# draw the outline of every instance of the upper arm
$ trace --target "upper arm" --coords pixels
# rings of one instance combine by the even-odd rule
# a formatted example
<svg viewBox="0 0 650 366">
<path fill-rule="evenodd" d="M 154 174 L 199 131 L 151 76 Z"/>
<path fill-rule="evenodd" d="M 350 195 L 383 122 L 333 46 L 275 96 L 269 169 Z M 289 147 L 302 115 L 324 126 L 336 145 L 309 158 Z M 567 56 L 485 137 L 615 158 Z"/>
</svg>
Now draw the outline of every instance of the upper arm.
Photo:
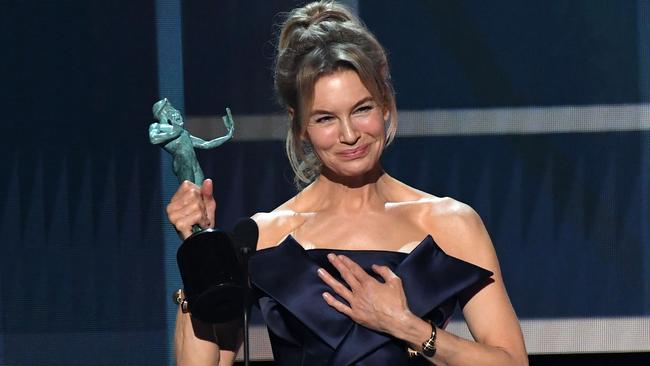
<svg viewBox="0 0 650 366">
<path fill-rule="evenodd" d="M 465 303 L 463 313 L 470 331 L 477 342 L 502 348 L 512 354 L 525 356 L 525 348 L 520 326 L 507 294 L 494 247 L 487 231 L 479 215 L 469 206 L 453 200 L 442 212 L 442 219 L 438 218 L 436 240 L 448 254 L 491 271 L 493 275 L 491 281 L 476 291 L 467 293 L 461 296 L 461 303 Z"/>
<path fill-rule="evenodd" d="M 164 142 L 170 139 L 179 135 L 181 130 L 169 125 L 156 123 L 150 125 L 149 133 L 150 141 L 153 143 L 159 143 Z"/>
</svg>

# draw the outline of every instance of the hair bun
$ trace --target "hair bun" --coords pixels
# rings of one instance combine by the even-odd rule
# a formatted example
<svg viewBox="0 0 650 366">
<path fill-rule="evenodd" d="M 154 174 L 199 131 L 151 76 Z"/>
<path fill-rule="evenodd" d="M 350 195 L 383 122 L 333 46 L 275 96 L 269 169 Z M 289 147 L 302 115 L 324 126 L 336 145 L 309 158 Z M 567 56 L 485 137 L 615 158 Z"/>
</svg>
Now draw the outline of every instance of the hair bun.
<svg viewBox="0 0 650 366">
<path fill-rule="evenodd" d="M 344 6 L 331 1 L 321 1 L 308 4 L 304 7 L 295 9 L 289 13 L 285 21 L 279 38 L 278 49 L 293 48 L 297 42 L 304 42 L 307 38 L 311 38 L 330 33 L 333 28 L 344 23 L 349 23 L 352 27 L 361 25 L 359 20 Z"/>
<path fill-rule="evenodd" d="M 343 6 L 337 5 L 332 2 L 321 2 L 317 3 L 312 3 L 305 8 L 307 14 L 311 19 L 309 24 L 315 24 L 324 21 L 344 22 L 355 20 L 354 16 L 345 8 Z"/>
</svg>

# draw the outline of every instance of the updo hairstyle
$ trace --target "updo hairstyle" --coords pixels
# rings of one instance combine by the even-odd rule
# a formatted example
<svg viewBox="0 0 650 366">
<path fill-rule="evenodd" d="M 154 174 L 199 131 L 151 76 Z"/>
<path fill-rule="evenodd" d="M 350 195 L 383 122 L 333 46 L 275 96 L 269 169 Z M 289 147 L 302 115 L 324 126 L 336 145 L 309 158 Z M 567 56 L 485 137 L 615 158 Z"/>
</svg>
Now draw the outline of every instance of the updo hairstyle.
<svg viewBox="0 0 650 366">
<path fill-rule="evenodd" d="M 286 151 L 295 176 L 294 180 L 299 189 L 314 181 L 320 173 L 322 164 L 311 148 L 309 142 L 302 139 L 306 121 L 313 101 L 314 85 L 321 76 L 328 75 L 341 70 L 354 70 L 377 104 L 390 112 L 389 123 L 386 132 L 386 146 L 390 144 L 397 130 L 396 108 L 394 92 L 390 78 L 388 63 L 384 49 L 369 30 L 345 7 L 332 1 L 321 1 L 311 3 L 291 11 L 282 25 L 275 64 L 274 81 L 276 92 L 282 105 L 294 111 L 286 141 Z"/>
</svg>

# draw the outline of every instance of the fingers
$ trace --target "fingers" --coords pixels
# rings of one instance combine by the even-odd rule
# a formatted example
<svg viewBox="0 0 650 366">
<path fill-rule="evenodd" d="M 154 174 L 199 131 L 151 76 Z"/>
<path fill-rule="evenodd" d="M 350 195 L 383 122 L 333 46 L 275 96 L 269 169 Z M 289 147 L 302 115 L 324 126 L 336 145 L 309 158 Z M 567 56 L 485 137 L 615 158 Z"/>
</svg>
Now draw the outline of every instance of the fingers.
<svg viewBox="0 0 650 366">
<path fill-rule="evenodd" d="M 323 268 L 319 268 L 317 272 L 320 278 L 329 286 L 339 295 L 345 299 L 349 303 L 352 297 L 352 292 L 344 285 L 338 281 L 333 277 L 325 270 Z"/>
<path fill-rule="evenodd" d="M 333 265 L 337 268 L 341 275 L 352 289 L 356 289 L 364 285 L 373 284 L 377 282 L 374 278 L 369 275 L 364 269 L 351 259 L 344 255 L 340 255 L 336 256 L 328 257 Z"/>
<path fill-rule="evenodd" d="M 204 206 L 205 204 L 205 209 L 208 221 L 207 226 L 203 228 L 214 227 L 216 220 L 215 221 L 216 206 L 216 202 L 213 195 L 213 183 L 211 179 L 205 179 L 201 187 L 201 193 Z"/>
<path fill-rule="evenodd" d="M 352 290 L 357 289 L 362 286 L 359 281 L 348 267 L 343 261 L 343 256 L 334 254 L 334 253 L 327 254 L 327 258 L 332 264 L 343 278 L 348 285 Z"/>
<path fill-rule="evenodd" d="M 338 311 L 350 317 L 352 316 L 352 309 L 338 300 L 333 296 L 330 294 L 326 292 L 325 291 L 322 295 L 327 304 L 329 305 Z"/>
<path fill-rule="evenodd" d="M 188 181 L 184 181 L 178 189 L 167 206 L 167 212 L 168 218 L 183 240 L 192 234 L 192 225 L 198 225 L 204 228 L 211 227 L 214 221 L 214 209 L 215 205 L 213 198 L 208 199 L 206 204 L 202 189 L 196 185 Z M 211 197 L 212 186 L 211 182 L 205 187 L 205 193 Z"/>
<path fill-rule="evenodd" d="M 373 279 L 363 268 L 346 256 L 340 254 L 339 257 L 342 261 L 344 265 L 348 268 L 359 282 L 362 282 Z"/>
<path fill-rule="evenodd" d="M 348 285 L 354 290 L 365 284 L 376 283 L 377 281 L 367 273 L 363 268 L 346 256 L 342 255 L 335 255 L 331 253 L 327 256 L 329 260 L 339 272 Z M 373 271 L 381 276 L 385 283 L 398 283 L 402 281 L 388 266 L 372 265 Z M 328 273 L 327 275 L 331 277 Z"/>
<path fill-rule="evenodd" d="M 401 280 L 389 267 L 385 266 L 376 265 L 372 265 L 372 267 L 373 271 L 381 276 L 385 283 L 394 283 L 401 282 Z"/>
<path fill-rule="evenodd" d="M 208 178 L 204 180 L 200 189 L 200 191 L 202 195 L 204 200 L 209 199 L 213 199 L 213 185 L 212 180 Z"/>
</svg>

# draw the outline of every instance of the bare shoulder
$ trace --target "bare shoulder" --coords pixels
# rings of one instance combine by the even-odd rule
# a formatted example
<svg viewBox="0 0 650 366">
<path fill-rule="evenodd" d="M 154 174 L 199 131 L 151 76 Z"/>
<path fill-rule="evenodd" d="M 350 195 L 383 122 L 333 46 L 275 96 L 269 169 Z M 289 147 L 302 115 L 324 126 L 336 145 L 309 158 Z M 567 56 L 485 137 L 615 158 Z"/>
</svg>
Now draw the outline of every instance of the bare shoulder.
<svg viewBox="0 0 650 366">
<path fill-rule="evenodd" d="M 437 197 L 423 200 L 422 201 L 428 205 L 431 213 L 431 225 L 444 227 L 449 230 L 467 230 L 472 231 L 484 228 L 481 218 L 473 208 L 467 204 L 449 197 Z"/>
<path fill-rule="evenodd" d="M 438 245 L 448 254 L 490 270 L 494 272 L 498 272 L 498 264 L 494 248 L 488 233 L 478 213 L 469 205 L 449 197 L 433 197 L 421 199 L 419 202 L 427 212 L 426 219 L 424 223 Z"/>
<path fill-rule="evenodd" d="M 281 242 L 292 230 L 297 225 L 294 223 L 296 220 L 296 213 L 289 210 L 285 210 L 281 211 L 277 211 L 257 213 L 251 218 L 257 223 L 259 230 L 259 236 L 257 246 L 257 251 L 275 246 Z"/>
<path fill-rule="evenodd" d="M 469 205 L 449 197 L 439 197 L 416 189 L 396 180 L 392 180 L 392 190 L 394 194 L 389 205 L 400 217 L 407 217 L 423 231 L 431 235 L 439 246 L 450 255 L 490 270 L 494 272 L 498 271 L 498 264 L 492 243 L 485 227 L 478 213 Z"/>
<path fill-rule="evenodd" d="M 270 212 L 263 212 L 257 213 L 251 217 L 257 223 L 259 230 L 259 237 L 256 250 L 260 250 L 276 246 L 305 221 L 308 214 L 297 212 L 292 208 L 291 200 Z"/>
</svg>

